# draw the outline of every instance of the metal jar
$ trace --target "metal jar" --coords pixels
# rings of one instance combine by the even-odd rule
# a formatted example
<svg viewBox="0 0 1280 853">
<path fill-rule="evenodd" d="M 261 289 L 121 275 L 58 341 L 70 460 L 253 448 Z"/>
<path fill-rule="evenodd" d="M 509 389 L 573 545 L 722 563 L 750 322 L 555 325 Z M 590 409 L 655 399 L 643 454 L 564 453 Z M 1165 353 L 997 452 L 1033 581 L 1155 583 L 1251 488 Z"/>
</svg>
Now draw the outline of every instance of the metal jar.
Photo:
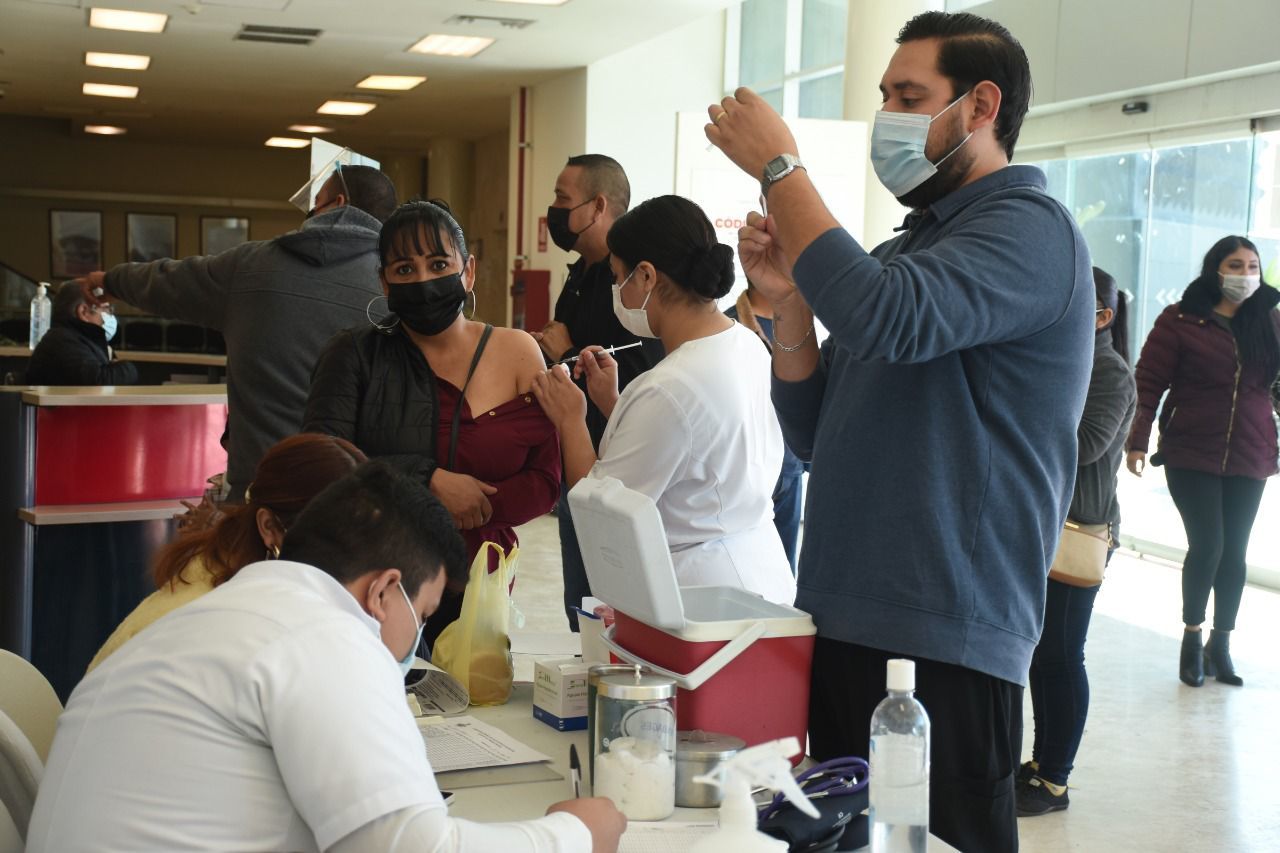
<svg viewBox="0 0 1280 853">
<path fill-rule="evenodd" d="M 587 740 L 589 756 L 588 765 L 590 783 L 594 786 L 595 734 L 596 698 L 600 679 L 605 676 L 622 673 L 633 673 L 636 669 L 635 665 L 621 664 L 599 664 L 589 667 L 588 673 L 587 696 Z"/>
<path fill-rule="evenodd" d="M 713 771 L 721 762 L 730 759 L 746 747 L 745 741 L 732 735 L 704 732 L 700 730 L 678 732 L 676 759 L 676 780 L 675 803 L 678 807 L 697 808 L 712 808 L 720 805 L 724 791 L 718 786 L 694 782 L 694 778 Z"/>
</svg>

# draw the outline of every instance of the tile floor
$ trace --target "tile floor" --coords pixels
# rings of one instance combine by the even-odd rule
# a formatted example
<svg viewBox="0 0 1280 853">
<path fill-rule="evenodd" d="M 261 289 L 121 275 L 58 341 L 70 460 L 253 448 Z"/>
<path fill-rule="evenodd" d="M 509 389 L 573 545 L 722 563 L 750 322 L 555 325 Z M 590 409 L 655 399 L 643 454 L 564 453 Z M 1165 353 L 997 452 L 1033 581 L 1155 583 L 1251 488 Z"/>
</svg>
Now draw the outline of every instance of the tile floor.
<svg viewBox="0 0 1280 853">
<path fill-rule="evenodd" d="M 1096 605 L 1086 653 L 1093 693 L 1089 722 L 1071 780 L 1071 807 L 1063 812 L 1019 821 L 1023 853 L 1213 851 L 1217 853 L 1261 853 L 1280 849 L 1280 593 L 1248 587 L 1232 644 L 1237 669 L 1247 681 L 1245 688 L 1230 688 L 1211 680 L 1198 690 L 1184 686 L 1177 679 L 1180 597 L 1178 568 L 1123 552 L 1115 556 Z M 522 553 L 515 597 L 530 630 L 558 630 L 564 627 L 557 530 L 555 519 L 547 516 L 521 528 Z M 1028 697 L 1026 755 L 1030 752 L 1030 703 Z"/>
</svg>

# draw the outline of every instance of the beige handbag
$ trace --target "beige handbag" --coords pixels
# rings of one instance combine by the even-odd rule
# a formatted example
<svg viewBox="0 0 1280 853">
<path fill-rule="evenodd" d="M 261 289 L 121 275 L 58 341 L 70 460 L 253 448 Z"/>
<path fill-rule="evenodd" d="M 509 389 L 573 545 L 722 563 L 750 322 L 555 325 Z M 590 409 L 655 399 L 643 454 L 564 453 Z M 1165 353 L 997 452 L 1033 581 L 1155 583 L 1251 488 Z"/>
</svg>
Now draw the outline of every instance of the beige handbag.
<svg viewBox="0 0 1280 853">
<path fill-rule="evenodd" d="M 1111 545 L 1109 524 L 1081 524 L 1067 519 L 1049 574 L 1049 578 L 1068 585 L 1080 587 L 1090 587 L 1099 585 L 1103 579 L 1107 553 Z"/>
</svg>

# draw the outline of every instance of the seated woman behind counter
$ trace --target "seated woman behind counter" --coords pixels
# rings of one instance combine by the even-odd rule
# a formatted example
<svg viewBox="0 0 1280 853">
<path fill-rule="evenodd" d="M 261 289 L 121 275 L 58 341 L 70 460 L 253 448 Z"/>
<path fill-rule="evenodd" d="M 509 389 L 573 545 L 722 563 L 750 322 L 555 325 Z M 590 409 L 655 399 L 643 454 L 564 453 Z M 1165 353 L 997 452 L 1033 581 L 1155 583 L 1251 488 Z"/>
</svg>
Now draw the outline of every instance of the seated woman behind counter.
<svg viewBox="0 0 1280 853">
<path fill-rule="evenodd" d="M 364 454 L 347 441 L 327 435 L 303 434 L 285 438 L 268 450 L 256 468 L 254 480 L 245 493 L 245 503 L 231 507 L 213 526 L 187 531 L 157 554 L 153 571 L 157 589 L 134 609 L 109 637 L 87 668 L 89 673 L 136 634 L 166 614 L 194 600 L 227 581 L 248 564 L 277 556 L 288 528 L 311 499 L 329 485 L 354 471 L 366 459 Z"/>
<path fill-rule="evenodd" d="M 728 294 L 734 281 L 733 250 L 717 242 L 712 225 L 699 206 L 677 195 L 648 200 L 617 220 L 607 236 L 614 276 L 614 309 L 622 325 L 638 336 L 662 339 L 667 357 L 618 393 L 615 361 L 598 347 L 585 349 L 573 373 L 586 376 L 591 399 L 610 418 L 596 458 L 585 424 L 586 399 L 561 365 L 535 378 L 532 390 L 560 432 L 568 486 L 585 476 L 614 478 L 654 500 L 662 518 L 680 585 L 736 585 L 776 603 L 792 604 L 796 585 L 772 518 L 772 491 L 784 458 L 781 433 L 770 399 L 770 358 L 756 336 L 720 312 L 716 300 Z"/>
<path fill-rule="evenodd" d="M 303 429 L 345 437 L 373 458 L 382 458 L 426 484 L 451 514 L 466 543 L 469 562 L 486 540 L 507 550 L 519 543 L 513 528 L 548 512 L 558 500 L 561 464 L 555 430 L 530 392 L 530 384 L 545 366 L 538 344 L 524 330 L 492 327 L 466 318 L 462 308 L 475 283 L 475 257 L 468 255 L 464 233 L 443 202 L 412 201 L 403 205 L 383 224 L 380 237 L 381 278 L 391 315 L 378 322 L 340 333 L 329 342 L 314 369 Z M 426 649 L 461 610 L 461 593 L 449 590 L 423 634 Z"/>
</svg>

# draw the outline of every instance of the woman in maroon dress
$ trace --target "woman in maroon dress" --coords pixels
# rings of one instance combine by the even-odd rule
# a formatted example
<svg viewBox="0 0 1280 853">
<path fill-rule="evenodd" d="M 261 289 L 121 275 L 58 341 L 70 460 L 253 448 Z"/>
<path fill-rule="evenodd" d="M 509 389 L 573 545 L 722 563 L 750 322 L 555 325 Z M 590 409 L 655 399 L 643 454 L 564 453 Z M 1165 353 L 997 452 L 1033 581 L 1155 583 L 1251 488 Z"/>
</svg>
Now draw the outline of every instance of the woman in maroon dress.
<svg viewBox="0 0 1280 853">
<path fill-rule="evenodd" d="M 545 368 L 538 344 L 524 331 L 494 327 L 465 318 L 463 306 L 474 285 L 475 258 L 468 255 L 463 232 L 444 203 L 416 201 L 401 206 L 384 224 L 380 237 L 381 278 L 391 314 L 362 327 L 341 332 L 328 343 L 314 370 L 303 429 L 347 438 L 370 457 L 382 457 L 424 481 L 452 514 L 473 558 L 485 541 L 498 543 L 506 551 L 518 542 L 513 528 L 549 511 L 558 499 L 561 465 L 556 431 L 530 392 L 532 378 Z M 461 594 L 448 594 L 423 634 L 429 646 L 447 624 L 457 618 Z"/>
</svg>

